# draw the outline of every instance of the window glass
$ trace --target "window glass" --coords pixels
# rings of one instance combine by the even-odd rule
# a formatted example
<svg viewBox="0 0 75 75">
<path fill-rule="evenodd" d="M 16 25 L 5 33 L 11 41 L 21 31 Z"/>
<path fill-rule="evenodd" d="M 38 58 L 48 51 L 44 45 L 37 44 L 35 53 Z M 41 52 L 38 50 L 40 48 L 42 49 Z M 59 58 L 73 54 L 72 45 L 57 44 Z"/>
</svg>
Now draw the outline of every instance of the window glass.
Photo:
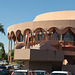
<svg viewBox="0 0 75 75">
<path fill-rule="evenodd" d="M 67 31 L 63 38 L 63 40 L 68 41 L 74 41 L 74 37 L 68 32 L 70 31 Z"/>
<path fill-rule="evenodd" d="M 20 36 L 20 42 L 23 41 L 23 37 L 21 33 Z"/>
<path fill-rule="evenodd" d="M 36 72 L 36 75 L 45 75 L 45 73 L 43 72 Z"/>
<path fill-rule="evenodd" d="M 66 75 L 68 74 L 62 73 L 53 73 L 50 75 Z"/>
<path fill-rule="evenodd" d="M 60 40 L 60 35 L 56 32 L 54 32 L 53 35 L 53 40 Z"/>
<path fill-rule="evenodd" d="M 27 73 L 25 72 L 15 72 L 14 75 L 27 75 Z"/>
</svg>

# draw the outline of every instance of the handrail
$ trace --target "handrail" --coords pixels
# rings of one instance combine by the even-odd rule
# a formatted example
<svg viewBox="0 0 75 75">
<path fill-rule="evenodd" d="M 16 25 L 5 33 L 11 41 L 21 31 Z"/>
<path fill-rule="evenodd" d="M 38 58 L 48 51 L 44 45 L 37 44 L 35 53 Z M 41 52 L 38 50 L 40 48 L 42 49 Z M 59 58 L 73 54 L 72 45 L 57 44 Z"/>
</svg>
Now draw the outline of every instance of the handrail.
<svg viewBox="0 0 75 75">
<path fill-rule="evenodd" d="M 75 41 L 58 41 L 57 40 L 58 44 L 62 45 L 62 47 L 70 47 L 68 46 L 72 47 L 75 47 Z M 25 42 L 18 42 L 15 47 L 16 48 L 21 48 L 25 46 Z M 52 41 L 50 40 L 43 40 L 41 41 L 33 41 L 33 45 L 39 44 L 42 45 L 42 43 L 49 41 Z M 29 44 L 29 46 L 32 46 L 32 41 L 30 41 Z"/>
</svg>

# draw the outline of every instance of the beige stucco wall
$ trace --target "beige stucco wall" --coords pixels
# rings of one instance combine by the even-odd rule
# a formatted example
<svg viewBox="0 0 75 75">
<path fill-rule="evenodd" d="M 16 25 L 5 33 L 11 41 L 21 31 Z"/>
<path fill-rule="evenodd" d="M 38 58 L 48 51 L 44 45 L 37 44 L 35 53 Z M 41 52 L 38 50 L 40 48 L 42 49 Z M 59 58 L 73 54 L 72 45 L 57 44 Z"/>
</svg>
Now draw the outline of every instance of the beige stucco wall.
<svg viewBox="0 0 75 75">
<path fill-rule="evenodd" d="M 63 51 L 49 50 L 45 50 L 31 49 L 15 49 L 15 53 L 14 51 L 15 55 L 14 53 L 14 59 L 17 60 L 24 60 L 37 61 L 63 61 L 64 60 L 64 56 Z"/>
<path fill-rule="evenodd" d="M 75 11 L 62 11 L 58 12 L 54 12 L 42 14 L 38 16 L 33 20 L 35 21 L 30 22 L 26 22 L 12 25 L 7 28 L 7 35 L 8 33 L 11 34 L 11 30 L 12 32 L 13 30 L 16 35 L 16 31 L 19 30 L 20 30 L 22 34 L 23 34 L 23 33 L 25 29 L 30 29 L 33 33 L 34 30 L 38 28 L 43 28 L 46 32 L 49 28 L 54 27 L 55 27 L 59 29 L 60 30 L 61 30 L 67 27 L 71 27 L 75 28 Z"/>
<path fill-rule="evenodd" d="M 54 27 L 55 27 L 59 29 L 60 30 L 61 30 L 67 27 L 71 27 L 75 28 L 75 20 L 56 20 L 52 21 L 43 21 L 33 22 L 29 22 L 17 24 L 13 25 L 8 27 L 7 32 L 8 33 L 10 34 L 13 30 L 14 31 L 15 35 L 17 30 L 21 30 L 22 35 L 25 29 L 30 29 L 33 33 L 34 30 L 38 28 L 43 28 L 46 32 L 49 28 Z"/>
<path fill-rule="evenodd" d="M 30 60 L 30 49 L 15 49 L 14 54 L 14 59 L 17 60 Z"/>
<path fill-rule="evenodd" d="M 7 33 L 9 33 L 10 35 L 11 31 L 14 31 L 15 35 L 17 30 L 21 30 L 22 35 L 25 29 L 29 29 L 33 30 L 33 22 L 24 22 L 26 23 L 21 23 L 12 25 L 7 28 Z"/>
</svg>

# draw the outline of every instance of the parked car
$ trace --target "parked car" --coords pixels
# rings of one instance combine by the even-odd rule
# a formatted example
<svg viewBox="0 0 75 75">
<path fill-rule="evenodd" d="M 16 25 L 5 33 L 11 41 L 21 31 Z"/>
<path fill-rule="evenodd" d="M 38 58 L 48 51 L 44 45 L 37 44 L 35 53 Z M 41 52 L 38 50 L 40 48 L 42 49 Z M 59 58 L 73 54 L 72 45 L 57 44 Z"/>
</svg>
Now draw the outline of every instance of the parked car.
<svg viewBox="0 0 75 75">
<path fill-rule="evenodd" d="M 13 65 L 5 65 L 6 69 L 13 69 Z"/>
<path fill-rule="evenodd" d="M 31 71 L 27 70 L 15 70 L 14 73 L 13 71 L 11 75 L 45 75 L 46 73 L 46 71 L 44 70 L 29 70 Z"/>
<path fill-rule="evenodd" d="M 52 71 L 50 75 L 72 75 L 71 72 L 65 71 L 53 71 L 53 73 Z"/>
<path fill-rule="evenodd" d="M 0 65 L 5 65 L 9 64 L 8 60 L 0 60 Z"/>
<path fill-rule="evenodd" d="M 28 75 L 28 70 L 16 70 L 13 72 L 12 73 L 11 75 Z"/>
<path fill-rule="evenodd" d="M 4 65 L 8 65 L 9 63 L 9 61 L 7 60 L 2 60 Z"/>
<path fill-rule="evenodd" d="M 45 75 L 46 73 L 46 71 L 44 70 L 32 70 L 28 72 L 32 74 L 30 75 Z"/>
<path fill-rule="evenodd" d="M 13 65 L 14 69 L 22 69 L 24 67 L 21 65 Z"/>
<path fill-rule="evenodd" d="M 11 75 L 13 71 L 14 73 L 14 70 L 10 69 L 6 69 L 4 70 L 3 70 L 1 75 Z"/>
</svg>

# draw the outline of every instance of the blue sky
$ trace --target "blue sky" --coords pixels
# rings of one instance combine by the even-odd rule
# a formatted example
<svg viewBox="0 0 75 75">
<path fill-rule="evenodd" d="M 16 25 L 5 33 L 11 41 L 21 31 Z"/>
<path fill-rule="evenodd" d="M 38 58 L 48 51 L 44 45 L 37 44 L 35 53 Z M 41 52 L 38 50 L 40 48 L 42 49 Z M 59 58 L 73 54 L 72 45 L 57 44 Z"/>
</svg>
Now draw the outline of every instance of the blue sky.
<svg viewBox="0 0 75 75">
<path fill-rule="evenodd" d="M 36 16 L 43 13 L 49 12 L 60 11 L 71 10 L 75 10 L 75 0 L 0 0 L 0 24 L 1 22 L 4 26 L 4 28 L 6 33 L 5 37 L 4 35 L 0 33 L 0 41 L 4 43 L 5 49 L 5 50 L 8 54 L 8 45 L 7 30 L 8 26 L 12 26 L 11 25 L 20 23 L 25 22 L 29 22 L 33 21 Z"/>
</svg>

